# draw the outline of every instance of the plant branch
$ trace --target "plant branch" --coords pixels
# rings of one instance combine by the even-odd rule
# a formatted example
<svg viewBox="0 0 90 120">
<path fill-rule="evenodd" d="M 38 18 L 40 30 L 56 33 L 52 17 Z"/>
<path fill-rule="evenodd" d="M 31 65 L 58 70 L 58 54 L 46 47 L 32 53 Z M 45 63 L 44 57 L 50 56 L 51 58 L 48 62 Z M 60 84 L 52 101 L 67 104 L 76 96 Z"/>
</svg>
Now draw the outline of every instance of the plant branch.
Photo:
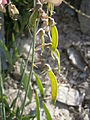
<svg viewBox="0 0 90 120">
<path fill-rule="evenodd" d="M 67 5 L 77 13 L 90 19 L 90 16 L 80 10 L 79 10 L 73 6 L 68 2 L 65 0 L 62 1 Z"/>
<path fill-rule="evenodd" d="M 20 117 L 20 120 L 22 120 L 22 117 L 25 105 L 27 94 L 28 94 L 29 86 L 30 80 L 31 82 L 33 68 L 34 60 L 34 52 L 35 46 L 35 42 L 36 28 L 36 22 L 35 20 L 33 31 L 33 40 L 32 53 L 32 57 L 31 70 L 30 70 L 28 82 L 26 92 L 22 106 Z"/>
</svg>

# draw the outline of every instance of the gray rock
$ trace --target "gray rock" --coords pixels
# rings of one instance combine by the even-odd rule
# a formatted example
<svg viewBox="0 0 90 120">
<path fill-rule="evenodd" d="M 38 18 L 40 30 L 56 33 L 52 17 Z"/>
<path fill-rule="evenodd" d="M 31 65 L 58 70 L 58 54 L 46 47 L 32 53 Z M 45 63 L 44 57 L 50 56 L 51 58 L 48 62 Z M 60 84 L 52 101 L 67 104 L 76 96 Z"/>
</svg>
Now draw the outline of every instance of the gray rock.
<svg viewBox="0 0 90 120">
<path fill-rule="evenodd" d="M 67 51 L 68 56 L 74 66 L 75 66 L 82 71 L 86 71 L 87 67 L 87 65 L 83 57 L 81 56 L 80 51 L 79 51 L 73 46 L 72 46 L 68 48 Z"/>
<path fill-rule="evenodd" d="M 78 16 L 80 23 L 81 30 L 82 32 L 90 35 L 90 18 L 88 18 L 79 14 L 78 15 Z M 82 0 L 81 6 L 80 9 L 81 11 L 90 16 L 90 0 Z"/>
<path fill-rule="evenodd" d="M 64 84 L 62 85 L 60 85 L 58 89 L 58 92 L 57 101 L 61 102 L 65 104 L 73 106 L 77 106 L 81 105 L 84 98 L 84 94 L 80 94 L 78 90 L 71 88 L 71 87 Z"/>
<path fill-rule="evenodd" d="M 20 55 L 21 55 L 26 59 L 27 59 L 27 55 L 28 55 L 30 49 L 29 60 L 31 63 L 32 59 L 32 38 L 30 37 L 27 38 L 21 38 L 23 39 L 19 38 L 17 41 L 17 47 Z M 35 55 L 34 58 L 35 62 L 39 61 L 41 56 L 41 55 L 36 52 L 35 51 Z M 39 41 L 37 36 L 36 43 L 34 44 L 38 44 L 38 40 Z"/>
</svg>

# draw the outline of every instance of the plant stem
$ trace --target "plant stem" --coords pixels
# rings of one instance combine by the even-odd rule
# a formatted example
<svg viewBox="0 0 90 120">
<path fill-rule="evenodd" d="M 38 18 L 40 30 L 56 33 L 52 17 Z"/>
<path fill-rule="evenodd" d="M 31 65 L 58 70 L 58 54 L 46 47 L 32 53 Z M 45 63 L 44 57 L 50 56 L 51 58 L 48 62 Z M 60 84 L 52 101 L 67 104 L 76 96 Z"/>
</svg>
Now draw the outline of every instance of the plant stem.
<svg viewBox="0 0 90 120">
<path fill-rule="evenodd" d="M 1 57 L 0 60 L 0 90 L 1 88 L 0 92 L 1 90 L 1 95 L 2 107 L 2 120 L 6 120 L 5 109 L 5 105 L 3 99 L 4 90 L 3 86 L 3 82 L 1 72 Z"/>
<path fill-rule="evenodd" d="M 27 56 L 27 60 L 23 70 L 22 79 L 21 77 L 20 85 L 20 87 L 24 78 L 25 72 L 28 64 L 30 53 L 31 49 L 31 45 Z M 14 98 L 15 102 L 16 102 L 20 94 L 20 89 L 18 89 L 17 95 L 15 99 Z"/>
<path fill-rule="evenodd" d="M 35 20 L 33 31 L 33 40 L 32 53 L 32 58 L 31 69 L 30 70 L 28 82 L 26 92 L 22 106 L 20 117 L 20 120 L 22 120 L 22 117 L 25 105 L 27 94 L 28 94 L 29 86 L 30 80 L 31 82 L 33 68 L 34 60 L 34 53 L 35 45 L 35 41 L 36 27 L 36 22 Z"/>
</svg>

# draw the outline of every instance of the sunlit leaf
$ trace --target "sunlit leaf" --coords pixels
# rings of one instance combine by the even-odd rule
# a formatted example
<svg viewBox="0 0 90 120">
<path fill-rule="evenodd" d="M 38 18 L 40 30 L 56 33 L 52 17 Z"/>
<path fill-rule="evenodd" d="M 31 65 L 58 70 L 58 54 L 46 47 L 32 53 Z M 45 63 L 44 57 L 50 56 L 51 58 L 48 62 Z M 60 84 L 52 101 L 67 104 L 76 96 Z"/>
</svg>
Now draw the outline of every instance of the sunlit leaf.
<svg viewBox="0 0 90 120">
<path fill-rule="evenodd" d="M 39 99 L 36 91 L 35 92 L 36 105 L 36 110 L 37 116 L 37 120 L 40 120 L 40 116 L 39 103 Z"/>
<path fill-rule="evenodd" d="M 23 83 L 25 91 L 27 90 L 28 79 L 29 79 L 27 75 L 28 74 L 24 74 L 23 81 Z M 30 102 L 31 102 L 32 96 L 32 90 L 30 84 L 29 86 L 27 96 L 28 97 Z"/>
<path fill-rule="evenodd" d="M 60 55 L 58 49 L 54 49 L 56 50 L 52 50 L 51 53 L 51 54 L 54 59 L 54 55 L 57 60 L 58 62 L 58 70 L 60 74 Z"/>
<path fill-rule="evenodd" d="M 36 79 L 37 84 L 40 92 L 41 96 L 44 97 L 44 93 L 43 86 L 40 79 L 39 78 L 35 72 L 33 72 Z"/>
<path fill-rule="evenodd" d="M 51 67 L 47 64 L 48 70 L 48 74 L 51 81 L 51 90 L 52 100 L 53 104 L 55 104 L 57 96 L 58 89 L 58 85 L 57 80 L 52 70 L 51 71 Z"/>
<path fill-rule="evenodd" d="M 57 48 L 58 44 L 58 31 L 56 27 L 57 26 L 52 26 L 51 29 L 52 41 L 52 49 L 56 50 L 55 49 Z"/>
<path fill-rule="evenodd" d="M 52 120 L 51 116 L 48 109 L 45 104 L 46 103 L 42 102 L 43 107 L 46 114 L 46 116 L 47 120 Z"/>
</svg>

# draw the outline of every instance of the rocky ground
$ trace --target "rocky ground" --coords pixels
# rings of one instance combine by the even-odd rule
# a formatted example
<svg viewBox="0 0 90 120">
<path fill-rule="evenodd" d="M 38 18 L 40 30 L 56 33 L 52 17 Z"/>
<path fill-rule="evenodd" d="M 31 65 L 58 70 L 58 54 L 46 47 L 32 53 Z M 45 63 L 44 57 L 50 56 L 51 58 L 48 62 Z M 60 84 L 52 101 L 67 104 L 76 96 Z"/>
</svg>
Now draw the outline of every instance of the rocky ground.
<svg viewBox="0 0 90 120">
<path fill-rule="evenodd" d="M 49 109 L 51 114 L 53 118 L 53 120 L 90 120 L 90 18 L 86 18 L 79 15 L 73 10 L 63 3 L 60 7 L 59 6 L 57 11 L 56 9 L 57 14 L 55 15 L 55 19 L 57 23 L 57 27 L 59 32 L 59 41 L 58 48 L 60 52 L 61 56 L 61 71 L 59 75 L 57 68 L 58 67 L 57 62 L 58 61 L 53 61 L 51 57 L 49 52 L 46 56 L 46 54 L 48 53 L 44 52 L 42 61 L 50 64 L 57 78 L 58 82 L 58 95 L 56 104 L 54 107 L 51 103 L 50 96 L 51 89 L 50 86 L 50 82 L 48 78 L 43 72 L 41 76 L 40 72 L 42 71 L 42 65 L 40 66 L 39 64 L 39 69 L 35 69 L 37 73 L 41 79 L 43 84 L 43 85 L 47 87 L 45 88 L 47 97 L 46 104 Z M 17 74 L 20 72 L 20 65 L 18 61 L 14 69 L 17 71 L 14 71 L 12 77 L 8 77 L 8 86 L 7 84 L 5 85 L 6 89 L 6 93 L 9 97 L 9 102 L 11 103 L 15 97 L 16 94 L 19 88 L 20 77 L 21 76 Z M 33 97 L 32 103 L 28 106 L 26 106 L 25 113 L 26 114 L 30 112 L 30 113 L 34 113 L 36 107 L 34 99 L 34 94 Z M 28 44 L 30 43 L 29 39 L 26 39 L 24 43 L 23 41 L 21 46 L 25 46 L 22 50 L 23 52 L 27 52 L 28 50 Z M 81 10 L 87 11 L 86 12 L 86 14 L 90 15 L 90 11 L 84 9 L 87 9 L 82 5 L 87 3 L 85 0 L 82 0 Z M 45 120 L 45 114 L 43 110 L 42 106 L 40 103 L 41 111 L 41 120 Z M 19 105 L 23 99 L 24 95 L 24 91 L 21 91 L 21 94 L 18 102 Z M 40 60 L 41 59 L 38 53 L 35 60 L 39 61 L 37 59 L 38 55 Z M 30 64 L 29 63 L 27 72 L 28 74 Z M 34 83 L 34 88 L 37 89 L 36 85 Z M 19 45 L 20 50 L 21 52 L 21 47 Z M 88 0 L 89 2 L 88 4 L 90 5 L 90 1 Z M 83 2 L 85 1 L 86 3 Z M 45 59 L 48 58 L 47 60 Z M 90 10 L 90 6 L 89 7 Z"/>
</svg>

